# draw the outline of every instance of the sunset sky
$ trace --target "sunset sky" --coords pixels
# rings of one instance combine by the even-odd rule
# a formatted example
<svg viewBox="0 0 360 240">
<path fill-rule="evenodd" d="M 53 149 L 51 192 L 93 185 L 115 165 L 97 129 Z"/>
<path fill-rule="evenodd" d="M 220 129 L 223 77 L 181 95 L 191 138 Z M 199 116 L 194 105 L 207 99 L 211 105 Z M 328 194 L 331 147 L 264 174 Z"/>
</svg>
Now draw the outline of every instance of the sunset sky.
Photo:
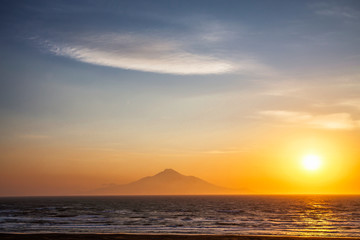
<svg viewBox="0 0 360 240">
<path fill-rule="evenodd" d="M 246 188 L 257 194 L 325 193 L 342 194 L 360 194 L 360 0 L 325 1 L 306 0 L 244 1 L 233 0 L 221 1 L 160 1 L 82 1 L 1 1 L 0 14 L 0 195 L 66 195 L 77 194 L 109 184 L 124 184 L 159 172 L 166 168 L 172 168 L 185 175 L 193 175 L 215 184 L 231 188 Z M 321 166 L 314 170 L 303 167 L 304 158 L 309 155 L 321 158 Z"/>
</svg>

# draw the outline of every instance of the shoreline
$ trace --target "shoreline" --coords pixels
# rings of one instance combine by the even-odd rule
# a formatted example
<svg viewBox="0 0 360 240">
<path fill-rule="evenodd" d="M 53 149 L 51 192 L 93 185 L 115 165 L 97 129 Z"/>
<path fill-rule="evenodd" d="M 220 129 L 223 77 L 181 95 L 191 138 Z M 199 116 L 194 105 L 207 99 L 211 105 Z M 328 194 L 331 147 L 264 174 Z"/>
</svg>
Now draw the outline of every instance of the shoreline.
<svg viewBox="0 0 360 240">
<path fill-rule="evenodd" d="M 195 234 L 193 235 L 179 234 L 118 234 L 96 233 L 91 234 L 85 233 L 0 233 L 0 239 L 5 240 L 332 240 L 336 239 L 351 240 L 360 240 L 360 237 L 332 237 L 298 236 L 255 235 L 207 235 Z"/>
</svg>

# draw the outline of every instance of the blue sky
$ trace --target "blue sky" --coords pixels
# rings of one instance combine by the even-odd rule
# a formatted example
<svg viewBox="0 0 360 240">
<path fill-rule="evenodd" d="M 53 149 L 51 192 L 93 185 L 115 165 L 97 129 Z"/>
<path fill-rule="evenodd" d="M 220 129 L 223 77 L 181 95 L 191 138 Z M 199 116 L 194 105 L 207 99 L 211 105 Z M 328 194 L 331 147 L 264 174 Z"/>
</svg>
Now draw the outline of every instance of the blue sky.
<svg viewBox="0 0 360 240">
<path fill-rule="evenodd" d="M 357 134 L 360 127 L 360 1 L 222 1 L 2 1 L 0 13 L 0 82 L 0 123 L 2 148 L 29 146 L 81 149 L 95 149 L 142 153 L 154 152 L 170 154 L 217 153 L 231 153 L 247 151 L 255 146 L 264 133 L 283 132 L 304 129 L 308 131 L 344 131 L 348 134 Z M 155 166 L 172 167 L 165 160 Z M 10 158 L 2 160 L 2 164 L 7 164 Z M 139 164 L 146 160 L 137 157 Z"/>
</svg>

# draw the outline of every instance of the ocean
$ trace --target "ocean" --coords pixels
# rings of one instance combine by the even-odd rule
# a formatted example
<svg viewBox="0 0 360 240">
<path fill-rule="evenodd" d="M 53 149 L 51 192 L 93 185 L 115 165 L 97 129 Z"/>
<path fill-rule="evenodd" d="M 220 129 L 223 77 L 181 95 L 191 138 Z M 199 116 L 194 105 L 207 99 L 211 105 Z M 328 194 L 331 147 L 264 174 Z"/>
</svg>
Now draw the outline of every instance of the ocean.
<svg viewBox="0 0 360 240">
<path fill-rule="evenodd" d="M 281 235 L 304 236 L 355 237 L 360 237 L 360 196 L 302 196 L 124 196 L 102 197 L 34 197 L 0 198 L 0 233 L 153 233 L 176 234 L 227 234 L 250 235 Z"/>
</svg>

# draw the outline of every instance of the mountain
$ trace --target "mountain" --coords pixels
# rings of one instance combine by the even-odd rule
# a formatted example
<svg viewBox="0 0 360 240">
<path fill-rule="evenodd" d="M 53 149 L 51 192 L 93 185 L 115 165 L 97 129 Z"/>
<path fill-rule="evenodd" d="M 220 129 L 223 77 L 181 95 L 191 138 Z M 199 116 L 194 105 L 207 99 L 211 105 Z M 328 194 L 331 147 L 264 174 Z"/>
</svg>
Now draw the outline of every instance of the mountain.
<svg viewBox="0 0 360 240">
<path fill-rule="evenodd" d="M 92 191 L 90 194 L 99 195 L 195 195 L 218 194 L 236 194 L 243 193 L 243 191 L 225 188 L 214 185 L 194 176 L 187 176 L 183 175 L 172 169 L 165 169 L 165 170 L 155 175 L 142 178 L 134 182 L 127 184 L 123 185 L 119 185 L 113 184 L 109 186 Z"/>
</svg>

